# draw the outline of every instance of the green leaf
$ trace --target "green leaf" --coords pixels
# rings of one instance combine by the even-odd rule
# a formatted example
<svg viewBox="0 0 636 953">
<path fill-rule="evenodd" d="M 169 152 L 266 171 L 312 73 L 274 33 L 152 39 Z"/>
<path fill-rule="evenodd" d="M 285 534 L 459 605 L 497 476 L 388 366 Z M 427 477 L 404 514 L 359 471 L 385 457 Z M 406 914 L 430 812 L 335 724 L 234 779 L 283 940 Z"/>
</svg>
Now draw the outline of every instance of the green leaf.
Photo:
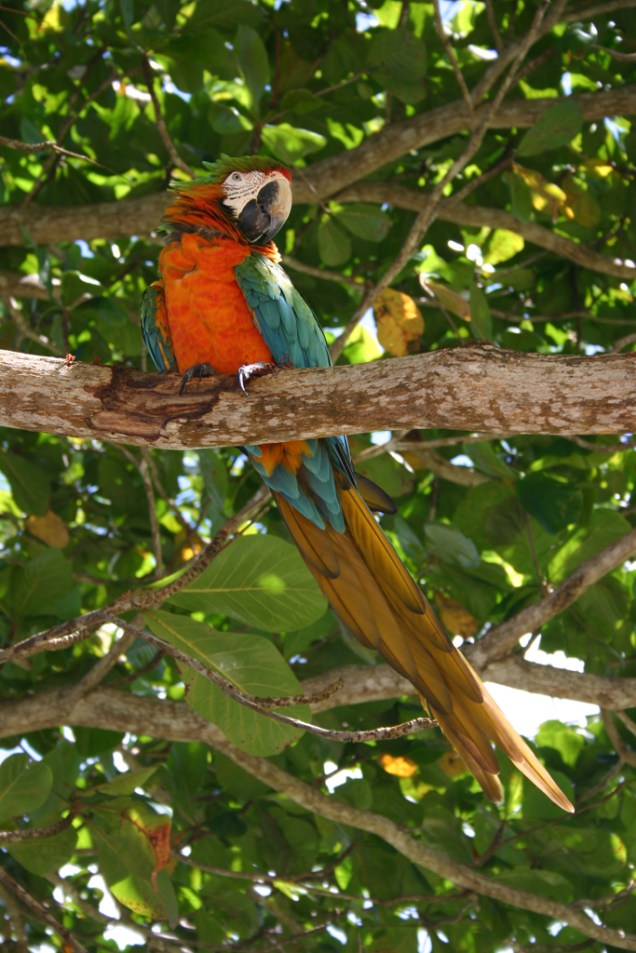
<svg viewBox="0 0 636 953">
<path fill-rule="evenodd" d="M 33 463 L 14 453 L 0 451 L 0 469 L 5 475 L 11 487 L 14 500 L 17 506 L 27 514 L 43 516 L 49 510 L 50 484 L 48 475 L 41 469 Z"/>
<path fill-rule="evenodd" d="M 557 582 L 565 579 L 582 563 L 594 556 L 631 531 L 631 526 L 626 519 L 614 511 L 603 508 L 592 513 L 587 527 L 581 528 L 574 533 L 552 558 L 549 568 L 549 577 L 552 581 Z"/>
<path fill-rule="evenodd" d="M 337 221 L 350 231 L 354 236 L 373 242 L 380 242 L 385 238 L 391 225 L 391 220 L 387 213 L 376 206 L 359 203 L 353 203 L 343 207 L 336 215 Z"/>
<path fill-rule="evenodd" d="M 567 99 L 557 102 L 543 113 L 535 124 L 523 137 L 517 149 L 517 155 L 522 156 L 541 155 L 546 152 L 567 145 L 579 132 L 583 123 L 583 117 L 579 103 L 572 99 Z"/>
<path fill-rule="evenodd" d="M 77 831 L 74 827 L 70 826 L 55 835 L 21 843 L 8 845 L 7 850 L 24 868 L 34 874 L 44 877 L 56 872 L 68 862 L 75 852 L 77 844 Z"/>
<path fill-rule="evenodd" d="M 293 164 L 304 157 L 320 150 L 326 145 L 327 139 L 322 134 L 293 126 L 287 123 L 280 123 L 275 126 L 271 125 L 265 126 L 262 131 L 262 137 L 263 143 L 267 150 L 286 163 Z"/>
<path fill-rule="evenodd" d="M 284 696 L 301 693 L 302 688 L 286 662 L 270 641 L 260 636 L 231 632 L 216 632 L 206 625 L 186 617 L 164 612 L 153 612 L 146 615 L 146 623 L 156 635 L 208 666 L 245 693 L 261 697 Z M 256 754 L 268 755 L 277 753 L 302 734 L 300 730 L 277 722 L 242 705 L 225 694 L 209 679 L 188 670 L 189 689 L 186 699 L 189 705 L 206 719 L 218 725 L 227 737 L 243 749 Z M 284 713 L 307 721 L 311 714 L 306 706 L 295 706 L 284 709 Z"/>
<path fill-rule="evenodd" d="M 0 821 L 32 813 L 44 803 L 48 797 L 51 789 L 53 778 L 51 771 L 45 764 L 31 761 L 26 754 L 15 754 L 4 760 L 0 766 Z"/>
<path fill-rule="evenodd" d="M 510 173 L 506 178 L 510 188 L 511 208 L 512 214 L 518 219 L 522 221 L 527 221 L 531 220 L 533 216 L 532 191 L 521 175 Z"/>
<path fill-rule="evenodd" d="M 270 78 L 269 63 L 267 52 L 263 42 L 258 33 L 251 27 L 241 24 L 237 31 L 235 42 L 235 49 L 241 74 L 251 95 L 252 111 L 253 115 L 258 116 L 260 102 Z"/>
<path fill-rule="evenodd" d="M 251 535 L 240 537 L 218 555 L 209 568 L 193 582 L 170 600 L 170 604 L 193 611 L 224 613 L 248 625 L 267 631 L 292 631 L 309 624 L 321 616 L 326 608 L 326 602 L 317 584 L 294 546 L 272 535 Z"/>
<path fill-rule="evenodd" d="M 583 496 L 580 488 L 541 473 L 531 473 L 517 480 L 516 488 L 518 497 L 526 509 L 548 533 L 554 534 L 578 520 L 583 504 Z"/>
<path fill-rule="evenodd" d="M 504 461 L 491 442 L 485 443 L 469 443 L 464 446 L 464 450 L 479 471 L 489 476 L 507 479 L 514 479 L 517 475 L 515 470 Z"/>
<path fill-rule="evenodd" d="M 384 352 L 378 342 L 377 337 L 372 331 L 362 325 L 358 325 L 348 339 L 343 352 L 344 359 L 350 364 L 367 363 L 382 357 Z"/>
<path fill-rule="evenodd" d="M 424 531 L 428 546 L 437 559 L 447 563 L 457 565 L 465 569 L 478 567 L 481 561 L 479 553 L 473 541 L 457 530 L 447 525 L 430 523 L 425 526 Z"/>
<path fill-rule="evenodd" d="M 93 790 L 115 797 L 130 795 L 134 793 L 137 788 L 143 788 L 151 777 L 158 771 L 156 765 L 145 768 L 123 774 L 111 781 L 103 784 L 97 785 Z"/>
<path fill-rule="evenodd" d="M 393 29 L 380 28 L 373 31 L 368 53 L 367 68 L 371 76 L 390 90 L 393 94 L 406 103 L 417 103 L 425 96 L 424 78 L 427 72 L 427 54 L 426 47 L 422 40 L 415 37 L 411 31 L 404 27 Z"/>
<path fill-rule="evenodd" d="M 477 285 L 473 283 L 470 288 L 470 299 L 471 329 L 474 337 L 478 340 L 492 340 L 493 334 L 492 323 L 489 305 L 485 294 Z"/>
<path fill-rule="evenodd" d="M 113 324 L 122 326 L 128 323 L 128 315 L 119 302 L 110 297 L 102 296 L 96 296 L 80 303 L 73 311 L 74 320 L 81 322 L 88 322 L 92 320 L 112 326 Z"/>
<path fill-rule="evenodd" d="M 323 263 L 330 267 L 341 265 L 351 257 L 351 243 L 348 237 L 336 223 L 332 217 L 327 217 L 320 222 L 318 229 L 318 246 L 320 257 Z"/>
<path fill-rule="evenodd" d="M 56 549 L 49 549 L 14 571 L 12 595 L 12 608 L 16 616 L 35 616 L 55 613 L 57 607 L 73 587 L 74 583 L 71 565 L 62 553 Z"/>
<path fill-rule="evenodd" d="M 553 899 L 558 895 L 560 902 L 570 902 L 573 898 L 573 888 L 571 882 L 562 874 L 548 870 L 517 867 L 517 869 L 510 871 L 500 871 L 497 878 L 499 882 L 516 889 L 523 890 L 536 895 Z"/>
</svg>

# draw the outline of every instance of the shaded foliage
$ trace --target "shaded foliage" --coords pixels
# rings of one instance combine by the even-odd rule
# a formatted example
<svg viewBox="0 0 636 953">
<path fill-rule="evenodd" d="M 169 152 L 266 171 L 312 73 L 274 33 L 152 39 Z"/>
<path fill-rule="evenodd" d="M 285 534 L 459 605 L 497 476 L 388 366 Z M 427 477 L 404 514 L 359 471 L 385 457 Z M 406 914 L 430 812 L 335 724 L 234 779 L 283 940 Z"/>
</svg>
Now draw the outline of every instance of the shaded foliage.
<svg viewBox="0 0 636 953">
<path fill-rule="evenodd" d="M 92 206 L 152 197 L 221 154 L 268 153 L 294 166 L 299 201 L 279 242 L 292 277 L 332 339 L 338 336 L 362 298 L 399 255 L 421 203 L 465 149 L 474 122 L 458 82 L 459 70 L 476 107 L 487 108 L 507 70 L 516 70 L 505 120 L 490 122 L 475 154 L 447 187 L 415 255 L 377 308 L 348 338 L 341 360 L 354 363 L 483 340 L 528 353 L 585 354 L 634 349 L 635 139 L 629 118 L 589 105 L 597 97 L 633 84 L 636 10 L 618 2 L 589 17 L 578 3 L 548 5 L 542 27 L 535 19 L 542 6 L 522 0 L 442 5 L 447 39 L 441 39 L 433 4 L 422 2 L 162 0 L 8 3 L 0 9 L 3 160 L 0 175 L 1 200 L 17 214 Z M 19 948 L 62 949 L 68 929 L 79 948 L 104 950 L 144 943 L 149 949 L 471 951 L 574 949 L 633 949 L 613 933 L 636 923 L 636 901 L 629 888 L 635 861 L 634 712 L 576 727 L 549 721 L 535 739 L 545 763 L 577 803 L 577 815 L 565 818 L 505 765 L 506 802 L 491 806 L 435 731 L 393 741 L 348 744 L 288 727 L 248 710 L 130 631 L 117 653 L 118 621 L 103 622 L 90 638 L 2 666 L 0 694 L 8 707 L 30 698 L 19 729 L 4 732 L 6 750 L 22 748 L 0 764 L 0 843 L 4 873 L 30 894 L 34 907 L 13 901 L 11 881 L 0 882 L 5 941 Z M 634 453 L 627 438 L 503 436 L 488 442 L 440 431 L 394 435 L 393 454 L 380 453 L 367 435 L 351 441 L 360 470 L 394 495 L 400 511 L 382 524 L 452 632 L 471 638 L 533 603 L 633 528 Z M 179 571 L 252 498 L 260 483 L 238 450 L 163 453 L 5 430 L 0 448 L 0 646 L 7 646 Z M 304 680 L 372 660 L 339 629 L 272 510 L 259 510 L 257 521 L 188 586 L 145 614 L 149 629 L 252 695 L 275 696 L 300 693 Z M 0 244 L 0 347 L 144 367 L 137 309 L 143 289 L 155 278 L 159 242 L 141 213 L 137 230 L 60 242 L 53 226 L 47 241 Z M 512 890 L 595 909 L 608 934 L 594 934 L 511 893 L 498 899 L 417 864 L 377 834 L 324 817 L 190 719 L 192 711 L 222 728 L 233 743 L 318 790 L 342 768 L 334 799 L 396 822 L 418 842 Z M 577 659 L 584 674 L 635 676 L 634 567 L 621 564 L 541 630 L 541 648 Z M 420 714 L 415 701 L 390 696 L 311 714 L 307 706 L 281 710 L 329 728 L 373 729 Z M 74 705 L 104 688 L 152 704 L 127 732 L 118 713 L 98 724 Z M 105 882 L 119 907 L 120 920 L 98 910 Z M 330 192 L 326 168 L 356 191 Z M 434 134 L 408 132 L 430 112 Z M 55 698 L 67 705 L 69 728 L 61 729 Z M 521 63 L 514 56 L 528 34 L 535 38 Z M 548 100 L 535 120 L 525 110 L 537 99 Z M 137 931 L 136 937 L 108 932 L 119 922 Z M 60 927 L 56 932 L 41 914 L 47 905 Z M 130 603 L 124 621 L 144 623 Z"/>
</svg>

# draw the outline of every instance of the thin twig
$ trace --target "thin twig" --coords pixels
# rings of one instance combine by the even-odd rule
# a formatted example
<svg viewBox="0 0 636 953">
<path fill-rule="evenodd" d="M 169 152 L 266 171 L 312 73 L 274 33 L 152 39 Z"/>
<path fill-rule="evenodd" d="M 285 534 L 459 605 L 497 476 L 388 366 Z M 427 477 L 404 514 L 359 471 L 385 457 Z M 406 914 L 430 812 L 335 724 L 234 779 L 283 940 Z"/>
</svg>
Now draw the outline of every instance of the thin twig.
<svg viewBox="0 0 636 953">
<path fill-rule="evenodd" d="M 75 812 L 72 809 L 70 813 L 59 821 L 46 827 L 19 829 L 7 831 L 0 831 L 0 847 L 13 844 L 55 836 L 69 827 L 73 820 Z"/>
<path fill-rule="evenodd" d="M 137 458 L 127 447 L 119 444 L 118 449 L 135 468 L 140 475 L 146 496 L 151 534 L 151 541 L 157 574 L 161 575 L 164 565 L 161 543 L 161 534 L 156 509 L 154 491 L 148 459 L 149 455 L 147 448 L 141 448 L 141 459 Z"/>
<path fill-rule="evenodd" d="M 636 445 L 636 438 L 632 437 L 621 442 L 609 444 L 603 443 L 597 443 L 593 440 L 575 435 L 572 435 L 567 438 L 577 445 L 591 452 L 612 453 L 610 454 L 620 453 L 632 450 Z"/>
<path fill-rule="evenodd" d="M 121 637 L 116 638 L 109 650 L 103 657 L 99 659 L 87 673 L 74 684 L 69 695 L 69 705 L 71 709 L 75 703 L 88 695 L 101 683 L 134 641 L 134 636 L 124 632 Z"/>
<path fill-rule="evenodd" d="M 226 695 L 245 707 L 267 717 L 296 729 L 306 731 L 326 739 L 346 743 L 360 743 L 382 740 L 391 740 L 434 727 L 436 723 L 430 719 L 422 717 L 413 719 L 398 725 L 358 731 L 342 731 L 327 729 L 284 714 L 274 709 L 299 704 L 310 704 L 318 700 L 312 696 L 296 695 L 289 697 L 259 697 L 246 693 L 216 671 L 199 660 L 149 632 L 121 619 L 111 617 L 112 622 L 170 656 L 187 665 L 200 675 L 212 682 Z M 334 686 L 333 691 L 339 686 Z"/>
<path fill-rule="evenodd" d="M 162 587 L 140 589 L 127 593 L 116 599 L 107 607 L 87 613 L 45 630 L 0 651 L 0 664 L 29 656 L 43 650 L 53 651 L 62 650 L 77 642 L 85 639 L 97 628 L 119 614 L 135 609 L 148 609 L 159 605 L 198 577 L 228 543 L 253 510 L 261 506 L 269 492 L 263 486 L 240 511 L 227 521 L 204 550 L 190 561 L 184 572 L 176 579 Z"/>
<path fill-rule="evenodd" d="M 364 291 L 364 281 L 358 279 L 341 273 L 306 264 L 293 257 L 285 254 L 282 259 L 284 265 L 294 270 L 308 274 L 319 279 L 333 281 L 339 284 L 346 284 L 360 291 Z"/>
<path fill-rule="evenodd" d="M 148 56 L 144 53 L 142 57 L 142 70 L 148 91 L 154 108 L 156 128 L 167 152 L 173 166 L 178 168 L 191 178 L 194 178 L 194 173 L 184 160 L 180 156 L 166 126 L 159 101 L 154 88 L 154 76 L 152 67 Z"/>
<path fill-rule="evenodd" d="M 50 151 L 62 156 L 79 159 L 97 165 L 102 165 L 98 161 L 84 154 L 75 152 L 67 149 L 61 146 L 54 140 L 47 140 L 34 143 L 29 143 L 0 136 L 0 145 L 9 148 L 31 154 L 39 152 Z"/>
<path fill-rule="evenodd" d="M 631 345 L 636 343 L 636 333 L 632 333 L 627 335 L 622 338 L 615 341 L 609 351 L 612 353 L 618 352 Z"/>
<path fill-rule="evenodd" d="M 472 117 L 474 107 L 472 98 L 469 90 L 467 86 L 453 47 L 446 33 L 443 22 L 440 9 L 440 0 L 434 0 L 433 7 L 435 29 L 450 62 L 458 85 L 470 116 Z"/>
<path fill-rule="evenodd" d="M 590 44 L 590 48 L 601 51 L 607 54 L 618 62 L 623 62 L 632 63 L 636 61 L 636 53 L 626 53 L 603 46 L 596 44 Z"/>
<path fill-rule="evenodd" d="M 534 631 L 567 608 L 598 580 L 633 556 L 636 551 L 636 528 L 627 533 L 584 562 L 562 583 L 537 603 L 524 608 L 512 618 L 495 627 L 474 645 L 467 648 L 471 661 L 481 670 L 486 670 L 489 663 L 508 655 L 522 636 L 529 631 Z"/>
<path fill-rule="evenodd" d="M 621 762 L 632 767 L 636 767 L 636 752 L 630 751 L 623 742 L 617 729 L 613 721 L 611 713 L 603 709 L 601 713 L 603 724 Z"/>
<path fill-rule="evenodd" d="M 74 936 L 72 931 L 62 926 L 42 903 L 27 892 L 25 888 L 0 866 L 0 882 L 17 897 L 22 904 L 38 919 L 42 921 L 64 940 L 67 949 L 80 953 L 89 953 L 86 949 Z"/>
<path fill-rule="evenodd" d="M 493 38 L 495 47 L 500 54 L 504 46 L 503 45 L 502 38 L 497 23 L 493 4 L 493 0 L 486 0 L 486 12 L 489 25 Z"/>
</svg>

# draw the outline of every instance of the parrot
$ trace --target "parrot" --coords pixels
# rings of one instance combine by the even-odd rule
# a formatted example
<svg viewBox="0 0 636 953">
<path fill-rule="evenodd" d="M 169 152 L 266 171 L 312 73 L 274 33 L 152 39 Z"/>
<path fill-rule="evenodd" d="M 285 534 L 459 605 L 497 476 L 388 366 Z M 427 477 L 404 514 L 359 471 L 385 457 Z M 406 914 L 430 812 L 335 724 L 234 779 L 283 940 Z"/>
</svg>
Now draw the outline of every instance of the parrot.
<svg viewBox="0 0 636 953">
<path fill-rule="evenodd" d="M 337 435 L 326 438 L 274 442 L 242 448 L 273 496 L 287 529 L 337 617 L 364 646 L 378 651 L 392 668 L 407 679 L 491 801 L 500 802 L 503 796 L 496 745 L 535 786 L 566 812 L 575 808 L 503 714 L 472 667 L 452 641 L 382 529 L 374 513 L 396 511 L 389 496 L 354 470 L 347 437 Z M 159 371 L 181 374 L 181 392 L 190 380 L 213 375 L 235 375 L 244 391 L 252 378 L 280 369 L 330 366 L 329 346 L 316 317 L 281 266 L 281 255 L 272 240 L 288 218 L 292 207 L 291 173 L 284 164 L 264 156 L 222 157 L 206 166 L 206 175 L 175 185 L 161 225 L 166 240 L 159 256 L 160 278 L 148 287 L 142 298 L 140 320 L 145 345 Z"/>
</svg>

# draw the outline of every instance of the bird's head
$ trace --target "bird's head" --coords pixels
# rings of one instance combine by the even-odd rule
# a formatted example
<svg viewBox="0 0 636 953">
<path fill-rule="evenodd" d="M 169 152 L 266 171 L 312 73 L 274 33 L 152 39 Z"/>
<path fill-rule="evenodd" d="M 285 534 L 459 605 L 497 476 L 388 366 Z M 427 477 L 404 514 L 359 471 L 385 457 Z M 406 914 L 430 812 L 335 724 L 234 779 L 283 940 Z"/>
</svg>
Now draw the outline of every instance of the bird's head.
<svg viewBox="0 0 636 953">
<path fill-rule="evenodd" d="M 208 224 L 225 225 L 235 238 L 253 245 L 264 245 L 270 242 L 288 218 L 292 204 L 291 175 L 286 167 L 269 158 L 257 156 L 232 158 L 224 155 L 216 163 L 205 164 L 209 174 L 202 179 L 177 187 L 178 197 L 177 205 L 168 209 L 167 220 L 174 222 L 173 212 L 188 212 L 187 216 L 180 214 L 177 220 Z"/>
</svg>

